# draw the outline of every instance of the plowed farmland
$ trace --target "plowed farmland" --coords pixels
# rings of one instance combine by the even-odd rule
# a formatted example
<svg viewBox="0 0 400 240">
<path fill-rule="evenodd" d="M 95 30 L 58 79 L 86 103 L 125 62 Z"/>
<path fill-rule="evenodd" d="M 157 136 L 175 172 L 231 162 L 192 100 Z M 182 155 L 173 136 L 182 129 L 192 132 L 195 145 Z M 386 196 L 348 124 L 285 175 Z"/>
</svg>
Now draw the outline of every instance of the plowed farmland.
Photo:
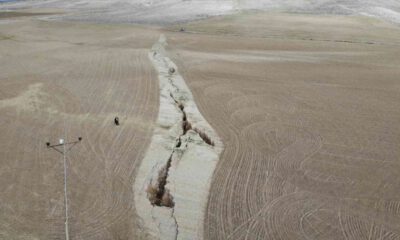
<svg viewBox="0 0 400 240">
<path fill-rule="evenodd" d="M 157 73 L 147 54 L 162 32 L 168 41 L 165 54 L 179 67 L 174 71 L 184 78 L 202 115 L 217 133 L 224 146 L 214 171 L 203 223 L 198 223 L 205 239 L 279 239 L 283 240 L 312 239 L 400 239 L 400 34 L 398 26 L 367 17 L 247 12 L 172 26 L 157 27 L 115 24 L 69 22 L 56 18 L 40 20 L 29 14 L 14 14 L 12 19 L 3 16 L 0 23 L 0 239 L 65 239 L 65 215 L 63 155 L 46 146 L 46 142 L 57 143 L 61 137 L 68 142 L 82 138 L 67 154 L 67 187 L 70 239 L 85 240 L 117 240 L 150 239 L 136 210 L 133 189 L 137 172 L 151 141 L 159 109 L 159 85 Z M 187 173 L 188 186 L 199 180 Z M 179 238 L 179 225 L 175 222 L 174 230 Z M 117 115 L 121 123 L 118 127 L 113 122 Z M 199 153 L 195 156 L 201 159 L 204 155 Z"/>
<path fill-rule="evenodd" d="M 398 188 L 400 181 L 399 147 L 400 143 L 400 67 L 399 28 L 381 22 L 364 18 L 295 16 L 280 16 L 268 14 L 257 14 L 214 19 L 185 25 L 185 33 L 174 34 L 170 38 L 170 46 L 173 57 L 194 95 L 199 108 L 223 140 L 225 147 L 214 174 L 204 226 L 204 237 L 208 239 L 400 239 L 400 192 Z"/>
<path fill-rule="evenodd" d="M 147 55 L 149 49 L 158 36 L 143 32 L 139 28 L 67 23 L 54 23 L 30 20 L 20 20 L 0 26 L 0 184 L 0 239 L 65 239 L 64 226 L 64 185 L 62 154 L 46 147 L 46 142 L 57 143 L 60 137 L 73 142 L 79 137 L 83 138 L 82 142 L 74 146 L 67 155 L 68 171 L 68 191 L 70 239 L 136 239 L 140 237 L 133 201 L 133 184 L 136 166 L 140 163 L 152 133 L 153 123 L 158 113 L 158 86 L 157 77 Z M 114 125 L 114 116 L 119 117 L 121 123 L 118 127 Z"/>
</svg>

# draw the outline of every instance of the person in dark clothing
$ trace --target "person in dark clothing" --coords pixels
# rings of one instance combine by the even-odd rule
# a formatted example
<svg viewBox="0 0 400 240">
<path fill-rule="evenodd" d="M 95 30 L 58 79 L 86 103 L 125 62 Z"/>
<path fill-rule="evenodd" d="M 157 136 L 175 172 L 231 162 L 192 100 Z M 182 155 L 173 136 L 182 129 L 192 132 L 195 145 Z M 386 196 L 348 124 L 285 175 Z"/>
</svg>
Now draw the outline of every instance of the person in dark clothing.
<svg viewBox="0 0 400 240">
<path fill-rule="evenodd" d="M 118 116 L 117 118 L 116 116 L 114 120 L 115 125 L 118 125 L 116 126 L 120 125 L 119 120 Z"/>
</svg>

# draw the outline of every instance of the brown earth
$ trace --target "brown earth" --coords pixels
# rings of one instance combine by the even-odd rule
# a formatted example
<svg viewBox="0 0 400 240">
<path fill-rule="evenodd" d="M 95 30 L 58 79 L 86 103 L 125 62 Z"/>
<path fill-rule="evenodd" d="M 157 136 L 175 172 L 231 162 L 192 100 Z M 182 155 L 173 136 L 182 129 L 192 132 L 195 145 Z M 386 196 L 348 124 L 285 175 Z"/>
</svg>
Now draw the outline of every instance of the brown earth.
<svg viewBox="0 0 400 240">
<path fill-rule="evenodd" d="M 400 32 L 397 27 L 364 17 L 313 16 L 247 13 L 235 16 L 216 18 L 184 25 L 185 32 L 176 32 L 181 26 L 166 28 L 170 54 L 193 93 L 200 111 L 222 139 L 225 147 L 214 174 L 204 225 L 204 237 L 210 239 L 400 239 L 399 147 L 400 143 L 400 67 Z M 25 19 L 0 24 L 0 239 L 64 239 L 63 163 L 61 154 L 45 147 L 46 141 L 55 142 L 66 133 L 66 138 L 71 141 L 80 136 L 84 139 L 68 153 L 68 189 L 71 239 L 146 239 L 133 204 L 133 183 L 137 169 L 147 148 L 158 111 L 158 85 L 157 76 L 147 56 L 148 51 L 160 34 L 157 29 L 132 26 L 39 21 Z M 113 126 L 114 116 L 120 116 L 121 127 Z"/>
<path fill-rule="evenodd" d="M 56 143 L 63 135 L 69 141 L 75 141 L 79 136 L 84 139 L 68 153 L 68 187 L 70 239 L 140 239 L 142 235 L 135 213 L 132 188 L 136 169 L 146 151 L 158 111 L 158 85 L 157 76 L 148 57 L 148 50 L 158 38 L 159 34 L 136 27 L 96 25 L 72 23 L 55 23 L 32 20 L 23 20 L 0 25 L 0 35 L 13 37 L 0 40 L 0 215 L 0 239 L 64 239 L 64 192 L 62 155 L 46 147 L 46 141 Z M 114 116 L 119 116 L 121 125 L 116 127 L 114 123 Z"/>
<path fill-rule="evenodd" d="M 0 19 L 6 19 L 20 17 L 24 17 L 37 16 L 50 15 L 54 13 L 43 13 L 37 12 L 39 13 L 29 12 L 20 12 L 12 11 L 9 11 L 5 12 L 0 12 Z"/>
<path fill-rule="evenodd" d="M 170 52 L 181 73 L 191 89 L 200 110 L 225 143 L 225 149 L 214 173 L 204 226 L 204 237 L 208 239 L 400 239 L 400 147 L 400 44 L 400 32 L 397 27 L 364 17 L 315 16 L 264 14 L 244 14 L 239 16 L 223 17 L 184 25 L 185 33 L 169 33 Z M 182 26 L 175 26 L 171 30 L 178 30 Z"/>
</svg>

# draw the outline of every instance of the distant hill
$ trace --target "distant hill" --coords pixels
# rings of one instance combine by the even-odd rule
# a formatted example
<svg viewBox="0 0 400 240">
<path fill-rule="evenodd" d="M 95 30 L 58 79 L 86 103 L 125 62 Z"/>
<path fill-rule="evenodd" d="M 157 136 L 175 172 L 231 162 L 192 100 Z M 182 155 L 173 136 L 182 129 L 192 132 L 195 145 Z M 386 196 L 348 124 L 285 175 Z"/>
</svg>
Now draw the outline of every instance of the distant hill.
<svg viewBox="0 0 400 240">
<path fill-rule="evenodd" d="M 342 14 L 351 15 L 358 14 L 371 16 L 395 23 L 400 23 L 400 0 L 67 0 L 22 0 L 18 1 L 6 0 L 0 0 L 1 4 L 0 9 L 37 8 L 57 8 L 72 10 L 72 13 L 65 17 L 72 20 L 81 20 L 107 22 L 120 22 L 153 23 L 159 24 L 193 20 L 213 16 L 233 13 L 244 10 L 267 10 L 319 14 Z"/>
</svg>

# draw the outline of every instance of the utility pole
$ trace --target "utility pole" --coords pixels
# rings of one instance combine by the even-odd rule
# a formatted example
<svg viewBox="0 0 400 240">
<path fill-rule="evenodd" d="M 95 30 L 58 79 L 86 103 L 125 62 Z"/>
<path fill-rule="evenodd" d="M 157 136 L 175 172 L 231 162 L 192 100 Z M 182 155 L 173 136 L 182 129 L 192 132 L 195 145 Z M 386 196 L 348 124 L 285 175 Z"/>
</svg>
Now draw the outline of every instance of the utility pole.
<svg viewBox="0 0 400 240">
<path fill-rule="evenodd" d="M 65 142 L 65 140 L 63 139 L 59 139 L 59 143 L 51 145 L 50 142 L 46 142 L 47 148 L 50 148 L 58 152 L 63 155 L 64 171 L 64 193 L 65 213 L 65 240 L 69 240 L 69 228 L 68 223 L 69 219 L 68 210 L 68 205 L 67 184 L 67 160 L 66 156 L 69 151 L 78 143 L 82 141 L 82 137 L 79 137 L 77 141 L 69 142 Z M 70 146 L 67 150 L 66 146 Z M 62 150 L 59 149 L 59 147 L 62 147 Z"/>
</svg>

